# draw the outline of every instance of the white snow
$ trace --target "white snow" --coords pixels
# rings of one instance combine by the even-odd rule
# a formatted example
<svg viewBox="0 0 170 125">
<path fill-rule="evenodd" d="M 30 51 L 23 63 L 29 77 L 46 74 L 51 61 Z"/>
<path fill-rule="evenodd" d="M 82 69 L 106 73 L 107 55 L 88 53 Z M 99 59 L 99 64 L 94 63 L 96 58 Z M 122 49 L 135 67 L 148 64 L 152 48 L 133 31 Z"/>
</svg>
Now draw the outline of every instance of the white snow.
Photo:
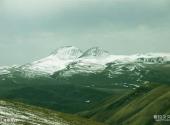
<svg viewBox="0 0 170 125">
<path fill-rule="evenodd" d="M 58 71 L 65 68 L 66 66 L 72 62 L 74 61 L 72 60 L 62 60 L 58 58 L 53 55 L 51 55 L 47 57 L 38 61 L 33 62 L 29 68 L 36 71 L 38 70 L 39 71 L 46 72 L 50 74 L 55 73 L 53 72 Z"/>
<path fill-rule="evenodd" d="M 130 85 L 138 88 L 139 87 L 141 86 L 134 84 L 128 84 Z"/>
<path fill-rule="evenodd" d="M 28 70 L 31 71 L 31 74 L 35 72 L 40 72 L 49 74 L 53 74 L 54 72 L 62 70 L 66 68 L 67 66 L 72 64 L 73 63 L 77 63 L 74 65 L 72 65 L 70 71 L 65 74 L 65 75 L 69 75 L 73 73 L 88 72 L 99 72 L 105 69 L 106 65 L 106 64 L 114 62 L 115 63 L 120 64 L 138 62 L 143 61 L 146 63 L 150 64 L 151 63 L 155 63 L 157 60 L 159 64 L 159 62 L 170 61 L 170 53 L 148 53 L 144 54 L 124 55 L 111 55 L 106 51 L 102 50 L 101 48 L 95 47 L 88 50 L 83 53 L 81 50 L 75 47 L 71 46 L 66 46 L 68 47 L 63 47 L 58 49 L 53 52 L 49 56 L 34 62 L 27 65 L 22 66 L 22 69 L 26 71 Z M 10 73 L 9 69 L 8 68 L 10 67 L 0 67 L 0 75 L 2 74 L 6 74 Z M 115 71 L 115 74 L 121 74 L 121 67 Z M 132 66 L 130 70 L 132 70 L 133 71 L 135 67 Z"/>
<path fill-rule="evenodd" d="M 91 101 L 90 100 L 86 100 L 85 103 L 90 103 Z"/>
<path fill-rule="evenodd" d="M 0 75 L 5 74 L 7 74 L 11 72 L 7 69 L 11 68 L 7 66 L 1 66 L 0 69 Z"/>
<path fill-rule="evenodd" d="M 20 124 L 17 122 L 23 122 L 28 123 L 34 125 L 46 124 L 51 125 L 69 125 L 69 123 L 68 123 L 62 119 L 58 117 L 52 118 L 44 117 L 45 115 L 40 112 L 33 112 L 27 109 L 22 109 L 22 107 L 20 108 L 14 106 L 14 105 L 7 103 L 3 101 L 0 101 L 0 124 L 5 125 L 16 125 Z"/>
</svg>

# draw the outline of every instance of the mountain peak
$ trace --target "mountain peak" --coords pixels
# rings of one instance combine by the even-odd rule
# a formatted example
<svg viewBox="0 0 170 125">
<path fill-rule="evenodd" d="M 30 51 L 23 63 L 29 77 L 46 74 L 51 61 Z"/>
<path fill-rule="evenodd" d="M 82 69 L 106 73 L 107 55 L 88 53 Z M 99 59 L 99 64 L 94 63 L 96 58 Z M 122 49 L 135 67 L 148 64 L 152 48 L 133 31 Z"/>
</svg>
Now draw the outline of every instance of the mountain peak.
<svg viewBox="0 0 170 125">
<path fill-rule="evenodd" d="M 66 46 L 59 48 L 52 52 L 51 55 L 59 57 L 61 59 L 75 59 L 81 56 L 82 55 L 82 51 L 80 49 L 73 46 Z"/>
<path fill-rule="evenodd" d="M 93 47 L 84 52 L 82 56 L 80 57 L 104 57 L 109 55 L 109 52 L 106 51 L 99 47 Z"/>
</svg>

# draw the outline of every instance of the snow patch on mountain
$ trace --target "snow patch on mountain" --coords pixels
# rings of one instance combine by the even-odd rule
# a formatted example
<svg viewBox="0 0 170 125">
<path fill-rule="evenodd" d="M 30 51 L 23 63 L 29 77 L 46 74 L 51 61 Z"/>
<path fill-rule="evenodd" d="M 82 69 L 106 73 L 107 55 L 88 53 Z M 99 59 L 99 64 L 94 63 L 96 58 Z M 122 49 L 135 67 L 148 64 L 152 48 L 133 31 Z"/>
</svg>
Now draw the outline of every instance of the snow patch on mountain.
<svg viewBox="0 0 170 125">
<path fill-rule="evenodd" d="M 170 53 L 145 53 L 147 54 L 142 54 L 126 55 L 111 55 L 105 58 L 105 61 L 106 63 L 111 62 L 126 63 L 130 63 L 131 61 L 131 63 L 135 62 L 148 63 L 162 63 L 170 61 Z"/>
<path fill-rule="evenodd" d="M 0 67 L 0 75 L 7 74 L 11 72 L 8 70 L 10 68 L 6 66 L 1 66 L 3 67 Z"/>
<path fill-rule="evenodd" d="M 11 73 L 11 69 L 14 68 L 19 67 L 16 65 L 12 65 L 14 66 L 0 66 L 0 75 L 3 75 Z"/>
<path fill-rule="evenodd" d="M 94 48 L 91 48 L 84 52 L 82 56 L 80 57 L 83 58 L 101 58 L 105 57 L 109 55 L 109 53 L 101 48 L 97 47 L 92 47 Z"/>
</svg>

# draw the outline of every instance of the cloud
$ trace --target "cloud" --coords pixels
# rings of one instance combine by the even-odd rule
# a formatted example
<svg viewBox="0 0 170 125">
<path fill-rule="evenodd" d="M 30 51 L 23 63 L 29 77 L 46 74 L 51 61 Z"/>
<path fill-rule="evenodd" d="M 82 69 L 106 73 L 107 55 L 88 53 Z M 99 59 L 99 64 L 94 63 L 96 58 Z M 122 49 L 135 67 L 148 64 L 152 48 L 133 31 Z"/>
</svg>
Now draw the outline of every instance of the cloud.
<svg viewBox="0 0 170 125">
<path fill-rule="evenodd" d="M 168 0 L 122 0 L 50 0 L 0 0 L 0 57 L 4 58 L 0 63 L 6 64 L 9 63 L 23 63 L 48 55 L 52 50 L 65 45 L 73 45 L 85 49 L 97 45 L 105 48 L 115 54 L 123 54 L 154 51 L 168 51 L 168 46 L 170 46 L 169 40 L 170 26 L 170 1 Z M 13 59 L 15 61 L 9 61 L 6 57 Z M 11 52 L 7 52 L 8 48 Z"/>
<path fill-rule="evenodd" d="M 134 27 L 140 25 L 138 24 L 150 25 L 154 27 L 160 26 L 160 27 L 169 25 L 170 17 L 169 12 L 170 14 L 170 8 L 168 0 L 157 0 L 156 2 L 152 0 L 148 1 L 144 0 L 140 1 L 132 0 L 110 0 L 106 1 L 100 0 L 79 0 L 81 1 L 75 0 L 51 0 L 47 1 L 33 0 L 6 0 L 4 3 L 4 13 L 2 14 L 4 18 L 2 19 L 0 24 L 3 28 L 3 33 L 5 28 L 7 32 L 9 26 L 10 31 L 19 32 L 27 32 L 47 30 L 52 31 L 58 31 L 62 32 L 71 30 L 71 31 L 75 30 L 79 31 L 91 29 L 98 27 L 113 25 L 118 25 L 121 27 Z"/>
</svg>

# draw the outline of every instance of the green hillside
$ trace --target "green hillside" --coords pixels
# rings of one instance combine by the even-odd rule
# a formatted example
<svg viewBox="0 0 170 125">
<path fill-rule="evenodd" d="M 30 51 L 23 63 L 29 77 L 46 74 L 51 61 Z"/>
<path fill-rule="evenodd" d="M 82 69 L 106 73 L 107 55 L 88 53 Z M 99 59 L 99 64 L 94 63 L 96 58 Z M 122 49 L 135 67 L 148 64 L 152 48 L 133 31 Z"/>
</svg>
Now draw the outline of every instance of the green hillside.
<svg viewBox="0 0 170 125">
<path fill-rule="evenodd" d="M 155 122 L 154 118 L 152 117 L 155 115 L 166 115 L 170 114 L 170 86 L 168 85 L 167 85 L 150 84 L 139 88 L 138 89 L 115 100 L 115 98 L 111 98 L 96 106 L 92 109 L 94 110 L 81 113 L 82 116 L 102 122 L 109 123 L 107 124 L 114 125 L 164 125 L 169 125 L 169 122 Z"/>
<path fill-rule="evenodd" d="M 32 106 L 23 104 L 23 103 L 4 101 L 0 100 L 0 124 L 7 125 L 33 125 L 37 124 L 42 125 L 82 125 L 83 122 L 83 125 L 105 125 L 93 121 L 91 120 L 84 119 L 76 116 L 70 115 L 49 110 L 42 108 Z"/>
<path fill-rule="evenodd" d="M 74 76 L 70 79 L 56 79 L 49 77 L 27 78 L 23 77 L 16 73 L 12 73 L 12 77 L 7 76 L 0 76 L 0 98 L 3 99 L 10 99 L 33 105 L 40 106 L 44 107 L 63 112 L 71 113 L 75 113 L 80 112 L 86 110 L 90 108 L 94 105 L 99 103 L 106 98 L 113 95 L 116 97 L 118 97 L 129 91 L 131 89 L 120 86 L 116 86 L 110 82 L 105 80 L 105 78 L 101 76 L 99 77 L 94 77 L 99 75 L 95 74 L 97 75 L 87 76 Z"/>
</svg>

